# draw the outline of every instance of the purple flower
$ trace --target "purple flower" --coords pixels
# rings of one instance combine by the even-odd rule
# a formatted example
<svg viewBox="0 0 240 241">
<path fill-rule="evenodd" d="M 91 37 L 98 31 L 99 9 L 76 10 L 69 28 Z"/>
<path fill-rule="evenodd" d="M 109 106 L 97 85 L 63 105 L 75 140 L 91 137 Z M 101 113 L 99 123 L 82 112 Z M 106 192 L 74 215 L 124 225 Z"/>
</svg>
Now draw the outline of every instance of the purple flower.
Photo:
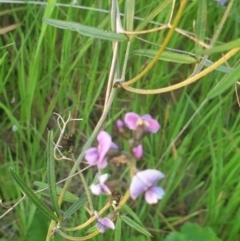
<svg viewBox="0 0 240 241">
<path fill-rule="evenodd" d="M 158 202 L 163 196 L 164 194 L 164 190 L 160 187 L 155 186 L 155 183 L 159 180 L 163 178 L 164 178 L 164 174 L 163 174 L 159 171 L 152 169 L 148 169 L 146 170 L 137 172 L 135 176 L 132 179 L 130 186 L 130 195 L 134 200 L 140 195 L 145 192 L 145 198 L 146 202 L 150 204 L 154 204 Z"/>
<path fill-rule="evenodd" d="M 132 151 L 136 159 L 141 159 L 141 158 L 143 154 L 143 148 L 141 144 L 138 145 L 132 149 Z"/>
<path fill-rule="evenodd" d="M 223 5 L 228 1 L 226 0 L 216 0 L 217 2 Z"/>
<path fill-rule="evenodd" d="M 91 192 L 95 195 L 99 195 L 104 192 L 110 194 L 111 194 L 111 192 L 108 187 L 104 184 L 107 179 L 108 179 L 109 175 L 108 174 L 104 174 L 99 176 L 98 177 L 99 183 L 97 184 L 92 184 L 90 187 Z"/>
<path fill-rule="evenodd" d="M 93 147 L 86 150 L 85 154 L 85 158 L 89 165 L 97 165 L 99 169 L 102 169 L 106 167 L 107 165 L 107 159 L 106 155 L 110 148 L 112 147 L 116 147 L 117 146 L 113 143 L 112 142 L 111 136 L 106 132 L 105 131 L 101 131 L 98 135 L 97 137 L 98 143 L 98 147 Z"/>
<path fill-rule="evenodd" d="M 111 219 L 104 217 L 106 218 L 100 218 L 95 210 L 95 216 L 97 217 L 97 221 L 98 220 L 96 225 L 99 230 L 100 233 L 104 233 L 106 228 L 116 229 L 115 228 L 115 226 Z"/>
<path fill-rule="evenodd" d="M 136 128 L 142 126 L 144 127 L 144 131 L 147 132 L 155 133 L 156 132 L 160 129 L 160 124 L 155 120 L 148 114 L 144 115 L 141 117 L 135 113 L 131 112 L 130 112 L 126 114 L 124 120 L 125 124 L 127 125 L 129 129 L 134 130 L 138 129 Z"/>
<path fill-rule="evenodd" d="M 116 126 L 119 132 L 120 131 L 121 133 L 121 131 L 125 126 L 124 122 L 122 120 L 118 119 L 116 122 Z"/>
</svg>

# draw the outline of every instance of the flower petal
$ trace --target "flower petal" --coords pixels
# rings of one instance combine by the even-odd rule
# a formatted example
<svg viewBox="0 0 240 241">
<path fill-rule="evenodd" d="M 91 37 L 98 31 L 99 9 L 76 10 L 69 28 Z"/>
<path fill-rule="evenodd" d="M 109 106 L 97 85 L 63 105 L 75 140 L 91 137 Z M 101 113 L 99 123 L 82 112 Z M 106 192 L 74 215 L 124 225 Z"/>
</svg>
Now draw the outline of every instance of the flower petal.
<svg viewBox="0 0 240 241">
<path fill-rule="evenodd" d="M 95 184 L 97 185 L 93 184 L 91 186 L 90 184 L 90 189 L 93 194 L 98 196 L 102 193 L 102 189 L 100 184 Z"/>
<path fill-rule="evenodd" d="M 146 170 L 137 172 L 136 176 L 147 186 L 150 187 L 154 185 L 154 183 L 161 179 L 165 177 L 164 174 L 157 170 L 153 169 L 148 169 Z"/>
<path fill-rule="evenodd" d="M 98 218 L 98 221 L 96 225 L 98 228 L 100 233 L 104 233 L 106 228 L 116 229 L 115 228 L 115 226 L 113 222 L 111 222 L 113 221 L 107 218 Z"/>
<path fill-rule="evenodd" d="M 99 158 L 99 162 L 103 161 L 102 160 L 105 156 L 108 150 L 109 150 L 112 143 L 112 141 L 111 137 L 107 132 L 103 131 L 102 131 L 98 134 L 97 139 L 99 144 L 98 146 Z"/>
<path fill-rule="evenodd" d="M 87 151 L 86 149 L 85 155 L 85 159 L 88 163 L 90 165 L 96 165 L 98 161 L 99 157 L 98 149 L 95 147 L 91 148 L 90 147 Z"/>
<path fill-rule="evenodd" d="M 140 116 L 133 112 L 128 112 L 130 113 L 126 113 L 124 120 L 125 123 L 129 129 L 134 130 L 137 128 L 137 124 L 139 119 L 141 119 Z"/>
<path fill-rule="evenodd" d="M 146 191 L 145 195 L 145 199 L 147 203 L 151 204 L 155 204 L 162 198 L 164 194 L 164 190 L 160 187 L 157 187 L 155 186 L 151 188 Z"/>
<path fill-rule="evenodd" d="M 123 121 L 119 119 L 116 121 L 116 126 L 118 130 L 121 130 L 125 125 Z"/>
<path fill-rule="evenodd" d="M 103 158 L 97 162 L 98 169 L 102 169 L 106 167 L 107 165 L 107 158 L 105 157 Z"/>
<path fill-rule="evenodd" d="M 151 119 L 153 118 L 149 115 L 144 115 L 143 117 L 142 115 L 142 120 L 143 120 L 149 124 L 146 126 L 146 130 L 147 132 L 156 133 L 160 128 L 160 124 L 155 119 Z"/>
<path fill-rule="evenodd" d="M 141 159 L 141 158 L 143 154 L 143 148 L 141 144 L 137 145 L 139 146 L 134 147 L 132 151 L 133 151 L 133 153 L 136 158 L 137 159 Z"/>
<path fill-rule="evenodd" d="M 143 120 L 152 120 L 153 119 L 151 115 L 150 114 L 146 114 L 141 117 Z"/>
<path fill-rule="evenodd" d="M 115 229 L 115 226 L 113 222 L 111 222 L 113 221 L 108 218 L 100 218 L 99 222 L 102 222 L 100 223 L 106 227 L 113 229 Z"/>
<path fill-rule="evenodd" d="M 99 183 L 104 184 L 102 183 L 106 183 L 104 182 L 109 178 L 109 174 L 106 173 L 106 174 L 101 175 L 98 177 L 99 181 Z"/>
<path fill-rule="evenodd" d="M 109 188 L 103 183 L 104 184 L 98 183 L 100 184 L 94 184 L 90 185 L 90 189 L 93 194 L 98 196 L 103 193 L 111 194 L 111 192 Z"/>
<path fill-rule="evenodd" d="M 118 146 L 113 142 L 112 141 L 110 148 L 111 149 L 117 150 L 118 148 Z"/>
<path fill-rule="evenodd" d="M 135 200 L 137 197 L 147 190 L 148 187 L 145 184 L 136 174 L 132 179 L 130 186 L 130 194 L 131 198 Z"/>
<path fill-rule="evenodd" d="M 106 227 L 101 224 L 102 223 L 97 222 L 96 225 L 99 230 L 100 233 L 104 233 L 106 228 Z"/>
</svg>

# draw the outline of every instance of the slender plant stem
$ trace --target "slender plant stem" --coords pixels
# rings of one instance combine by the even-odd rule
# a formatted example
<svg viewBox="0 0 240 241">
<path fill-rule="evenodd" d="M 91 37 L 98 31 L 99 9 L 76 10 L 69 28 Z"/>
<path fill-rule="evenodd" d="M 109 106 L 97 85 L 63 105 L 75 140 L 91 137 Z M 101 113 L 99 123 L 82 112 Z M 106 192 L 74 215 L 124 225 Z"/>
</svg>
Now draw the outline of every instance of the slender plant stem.
<svg viewBox="0 0 240 241">
<path fill-rule="evenodd" d="M 225 55 L 213 64 L 198 74 L 191 77 L 179 83 L 168 87 L 157 89 L 148 90 L 142 89 L 133 88 L 128 86 L 126 86 L 120 83 L 119 84 L 121 87 L 128 91 L 135 93 L 147 95 L 152 94 L 156 94 L 168 92 L 181 88 L 195 82 L 204 76 L 210 73 L 224 63 L 238 52 L 240 51 L 240 48 L 235 48 L 230 51 Z"/>
<path fill-rule="evenodd" d="M 96 220 L 97 217 L 95 216 L 93 216 L 84 223 L 75 227 L 63 227 L 62 225 L 61 229 L 65 231 L 74 231 L 82 229 L 86 227 L 92 223 L 92 222 Z M 99 217 L 100 216 L 112 205 L 109 202 L 98 212 Z"/>
<path fill-rule="evenodd" d="M 236 0 L 231 0 L 228 5 L 220 22 L 210 42 L 209 47 L 210 48 L 212 48 L 216 41 L 220 33 L 223 28 L 223 26 L 226 21 L 232 7 L 233 3 Z M 192 76 L 200 72 L 203 67 L 205 62 L 209 56 L 209 54 L 206 54 L 202 59 L 198 65 L 195 68 L 192 74 Z"/>
<path fill-rule="evenodd" d="M 63 237 L 67 239 L 67 240 L 80 241 L 88 240 L 92 238 L 98 234 L 99 234 L 99 230 L 97 230 L 94 232 L 86 236 L 82 237 L 75 237 L 68 235 L 64 233 L 60 230 L 58 230 L 58 233 Z"/>
<path fill-rule="evenodd" d="M 169 42 L 174 32 L 176 27 L 179 22 L 183 12 L 188 1 L 186 0 L 181 0 L 180 6 L 175 18 L 172 25 L 172 28 L 170 28 L 167 35 L 157 53 L 150 63 L 148 65 L 142 72 L 132 79 L 126 82 L 122 83 L 122 87 L 125 87 L 130 85 L 134 83 L 144 76 L 146 73 L 150 71 L 150 70 L 158 60 L 161 55 Z"/>
</svg>

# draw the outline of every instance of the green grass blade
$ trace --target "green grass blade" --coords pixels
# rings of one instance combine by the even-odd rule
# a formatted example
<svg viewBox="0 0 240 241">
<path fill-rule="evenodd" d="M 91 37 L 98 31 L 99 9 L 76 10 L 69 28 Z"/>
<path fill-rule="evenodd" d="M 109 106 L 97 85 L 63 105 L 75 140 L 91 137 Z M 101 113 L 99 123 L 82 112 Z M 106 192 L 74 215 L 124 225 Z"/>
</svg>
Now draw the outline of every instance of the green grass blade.
<svg viewBox="0 0 240 241">
<path fill-rule="evenodd" d="M 233 70 L 232 70 L 230 74 L 229 74 L 221 81 L 208 93 L 207 98 L 210 99 L 211 99 L 221 94 L 225 91 L 232 86 L 233 87 L 234 87 L 234 83 L 239 79 L 240 73 L 240 65 L 239 65 Z"/>
<path fill-rule="evenodd" d="M 195 58 L 186 54 L 181 54 L 168 51 L 165 50 L 160 57 L 159 60 L 163 60 L 163 61 L 179 63 L 186 64 L 190 64 L 195 63 L 197 62 Z M 137 50 L 133 51 L 133 54 L 141 56 L 149 57 L 150 58 L 154 58 L 157 52 L 157 50 L 143 49 L 139 49 L 141 50 Z"/>
<path fill-rule="evenodd" d="M 125 15 L 124 15 L 126 18 L 126 30 L 129 31 L 133 31 L 134 16 L 135 10 L 135 0 L 127 0 L 125 4 Z"/>
<path fill-rule="evenodd" d="M 202 1 L 198 1 L 198 8 L 196 24 L 196 36 L 200 41 L 204 41 L 207 27 L 207 5 L 206 0 L 200 0 Z M 202 51 L 203 47 L 197 43 L 195 45 L 195 49 L 197 60 L 200 60 L 201 55 L 198 53 Z"/>
<path fill-rule="evenodd" d="M 70 192 L 68 191 L 67 191 L 63 199 L 63 201 L 72 203 L 78 200 L 78 197 Z M 47 188 L 48 190 L 48 186 L 49 187 L 47 183 L 36 181 L 35 180 L 34 184 L 42 189 Z M 62 193 L 62 188 L 58 187 L 56 188 L 57 194 L 58 195 L 60 195 L 61 191 Z"/>
<path fill-rule="evenodd" d="M 123 207 L 124 211 L 126 211 L 126 213 L 132 217 L 135 221 L 142 225 L 142 223 L 140 219 L 136 213 L 127 205 L 125 204 Z"/>
<path fill-rule="evenodd" d="M 148 23 L 152 20 L 171 3 L 172 3 L 172 0 L 166 0 L 164 1 L 160 1 L 158 6 L 149 14 L 148 15 L 144 20 L 144 21 L 141 22 L 136 29 L 136 31 L 140 31 L 143 30 L 144 27 L 147 26 Z"/>
<path fill-rule="evenodd" d="M 240 46 L 240 39 L 236 39 L 236 40 L 231 41 L 227 43 L 223 44 L 219 46 L 213 47 L 212 49 L 206 50 L 203 52 L 206 54 L 212 53 L 216 53 L 230 50 L 234 48 L 236 48 Z"/>
<path fill-rule="evenodd" d="M 121 218 L 118 217 L 117 219 L 115 231 L 114 241 L 121 241 Z"/>
<path fill-rule="evenodd" d="M 152 236 L 145 228 L 141 226 L 131 219 L 126 216 L 121 216 L 121 218 L 125 223 L 133 228 L 139 232 L 145 235 L 150 237 Z"/>
<path fill-rule="evenodd" d="M 68 218 L 74 213 L 82 207 L 84 206 L 87 201 L 87 198 L 85 194 L 83 194 L 80 198 L 69 207 L 65 212 L 63 216 L 63 219 L 67 219 Z"/>
<path fill-rule="evenodd" d="M 54 213 L 40 200 L 37 196 L 23 181 L 12 168 L 13 167 L 9 167 L 9 170 L 12 176 L 16 182 L 28 198 L 33 202 L 35 206 L 41 210 L 45 215 L 51 219 L 56 221 L 58 220 Z"/>
<path fill-rule="evenodd" d="M 24 108 L 23 109 L 26 116 L 27 121 L 30 122 L 31 116 L 31 110 L 33 102 L 35 92 L 38 81 L 39 81 L 38 76 L 40 60 L 41 51 L 44 37 L 46 32 L 47 26 L 46 24 L 42 24 L 41 30 L 40 34 L 38 38 L 36 50 L 34 54 L 34 60 L 29 69 L 29 80 L 28 85 L 26 89 L 24 99 L 26 107 Z M 45 8 L 44 17 L 49 18 L 52 14 L 55 7 L 56 1 L 57 0 L 50 0 L 52 1 L 47 1 L 47 4 Z"/>
<path fill-rule="evenodd" d="M 48 134 L 47 151 L 47 173 L 49 188 L 49 193 L 51 202 L 54 209 L 58 217 L 61 217 L 61 213 L 60 208 L 58 204 L 58 200 L 56 188 L 55 169 L 54 151 L 53 142 L 53 133 L 51 130 Z"/>
<path fill-rule="evenodd" d="M 219 67 L 214 70 L 217 71 L 227 74 L 229 74 L 232 70 L 232 68 L 225 66 L 219 66 Z M 208 67 L 212 65 L 214 63 L 212 61 L 208 60 L 207 60 L 203 63 L 205 64 L 203 65 Z"/>
<path fill-rule="evenodd" d="M 81 23 L 63 21 L 61 20 L 50 19 L 44 18 L 43 21 L 48 24 L 52 26 L 57 27 L 63 29 L 68 29 L 72 31 L 76 31 L 83 35 L 94 38 L 112 41 L 126 41 L 127 39 L 127 37 L 125 35 L 112 32 L 103 30 L 98 28 L 88 26 L 80 24 Z"/>
</svg>

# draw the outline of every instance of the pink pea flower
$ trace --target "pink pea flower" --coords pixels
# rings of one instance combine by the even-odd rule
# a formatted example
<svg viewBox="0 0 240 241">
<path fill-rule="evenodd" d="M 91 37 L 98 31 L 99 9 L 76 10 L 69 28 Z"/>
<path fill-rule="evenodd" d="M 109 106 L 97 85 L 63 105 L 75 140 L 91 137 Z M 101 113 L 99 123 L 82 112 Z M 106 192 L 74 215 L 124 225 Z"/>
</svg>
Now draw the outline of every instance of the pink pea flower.
<svg viewBox="0 0 240 241">
<path fill-rule="evenodd" d="M 160 128 L 160 124 L 148 114 L 144 115 L 141 117 L 135 113 L 134 112 L 130 112 L 126 114 L 124 120 L 125 124 L 127 125 L 129 129 L 134 130 L 135 130 L 139 127 L 143 126 L 145 132 L 156 133 Z"/>
<path fill-rule="evenodd" d="M 164 190 L 160 187 L 155 186 L 155 183 L 165 177 L 164 174 L 159 171 L 152 169 L 148 169 L 146 170 L 137 172 L 135 176 L 132 179 L 130 186 L 130 195 L 134 200 L 140 195 L 144 193 L 145 193 L 145 199 L 147 203 L 151 204 L 155 204 L 162 198 L 164 194 Z"/>
<path fill-rule="evenodd" d="M 107 159 L 106 155 L 110 148 L 117 148 L 117 147 L 112 141 L 111 137 L 107 132 L 103 131 L 102 131 L 98 134 L 97 138 L 98 142 L 98 147 L 93 147 L 86 150 L 85 155 L 85 159 L 88 163 L 90 165 L 97 165 L 99 169 L 102 169 L 106 167 L 107 165 Z"/>
<path fill-rule="evenodd" d="M 99 217 L 97 212 L 95 210 L 95 215 L 97 218 L 97 223 L 96 225 L 99 230 L 100 233 L 104 233 L 107 227 L 108 228 L 115 229 L 115 226 L 111 219 L 104 217 L 106 218 L 101 218 Z"/>
<path fill-rule="evenodd" d="M 133 147 L 132 151 L 136 159 L 141 159 L 141 158 L 143 154 L 143 148 L 141 144 L 140 144 L 135 147 Z"/>
<path fill-rule="evenodd" d="M 90 187 L 91 192 L 95 195 L 99 195 L 104 192 L 108 194 L 111 194 L 111 192 L 107 186 L 105 185 L 105 181 L 108 179 L 109 175 L 107 174 L 102 174 L 104 175 L 99 175 L 98 177 L 99 183 L 97 184 L 92 184 Z"/>
</svg>

